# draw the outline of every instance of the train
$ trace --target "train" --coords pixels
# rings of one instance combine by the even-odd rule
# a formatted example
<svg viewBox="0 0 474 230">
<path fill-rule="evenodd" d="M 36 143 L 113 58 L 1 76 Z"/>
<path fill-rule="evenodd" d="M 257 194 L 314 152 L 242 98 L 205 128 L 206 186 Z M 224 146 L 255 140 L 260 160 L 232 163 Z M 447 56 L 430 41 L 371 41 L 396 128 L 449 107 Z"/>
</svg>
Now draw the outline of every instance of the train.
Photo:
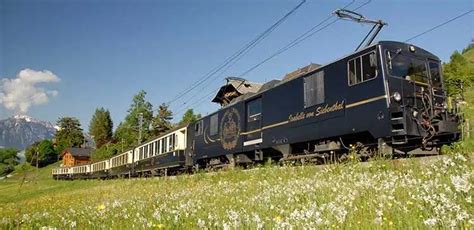
<svg viewBox="0 0 474 230">
<path fill-rule="evenodd" d="M 438 154 L 441 146 L 455 142 L 460 139 L 460 125 L 463 119 L 458 114 L 455 104 L 447 95 L 443 81 L 441 61 L 437 56 L 415 45 L 396 41 L 379 41 L 325 65 L 313 64 L 289 74 L 281 80 L 273 80 L 260 85 L 240 78 L 228 78 L 228 83 L 220 88 L 213 101 L 222 104 L 220 109 L 194 122 L 174 129 L 138 146 L 106 160 L 85 165 L 53 169 L 52 175 L 56 179 L 131 177 L 147 175 L 166 175 L 195 170 L 240 165 L 249 165 L 270 161 L 318 161 L 326 158 L 346 155 L 356 147 L 358 154 Z"/>
</svg>

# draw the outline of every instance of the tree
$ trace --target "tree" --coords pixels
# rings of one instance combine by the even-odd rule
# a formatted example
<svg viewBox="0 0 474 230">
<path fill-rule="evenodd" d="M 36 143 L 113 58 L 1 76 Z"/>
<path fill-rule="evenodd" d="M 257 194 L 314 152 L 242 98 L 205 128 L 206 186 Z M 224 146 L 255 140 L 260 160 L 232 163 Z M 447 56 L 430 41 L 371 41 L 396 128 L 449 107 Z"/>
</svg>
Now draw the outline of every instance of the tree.
<svg viewBox="0 0 474 230">
<path fill-rule="evenodd" d="M 171 120 L 173 119 L 173 115 L 168 106 L 164 103 L 159 106 L 157 114 L 153 121 L 153 127 L 155 136 L 156 135 L 158 135 L 172 128 Z"/>
<path fill-rule="evenodd" d="M 194 113 L 193 109 L 188 109 L 183 115 L 182 119 L 179 123 L 180 125 L 189 124 L 194 122 L 201 118 L 201 115 L 199 114 L 194 114 Z"/>
<path fill-rule="evenodd" d="M 140 90 L 133 98 L 132 103 L 128 111 L 128 115 L 126 116 L 124 121 L 119 124 L 117 128 L 114 136 L 117 141 L 123 143 L 126 148 L 130 147 L 137 143 L 140 129 L 139 121 L 140 113 L 143 119 L 141 128 L 142 132 L 142 137 L 140 141 L 147 139 L 150 135 L 149 128 L 153 118 L 153 113 L 152 104 L 145 100 L 146 95 L 146 91 Z"/>
<path fill-rule="evenodd" d="M 101 146 L 101 147 L 94 150 L 91 155 L 93 161 L 98 161 L 106 159 L 111 157 L 119 153 L 122 153 L 123 151 L 121 148 L 121 143 L 108 143 Z"/>
<path fill-rule="evenodd" d="M 89 133 L 93 138 L 97 148 L 99 148 L 103 145 L 111 141 L 112 141 L 113 134 L 112 129 L 113 131 L 113 123 L 109 111 L 103 108 L 97 108 L 90 122 L 89 129 Z"/>
<path fill-rule="evenodd" d="M 55 133 L 55 138 L 59 151 L 63 150 L 70 147 L 80 147 L 84 142 L 84 136 L 82 132 L 83 131 L 80 124 L 79 120 L 77 118 L 69 117 L 62 117 L 57 122 L 58 127 L 59 125 L 59 130 Z"/>
<path fill-rule="evenodd" d="M 448 92 L 449 96 L 459 97 L 463 98 L 463 94 L 465 89 L 473 85 L 474 81 L 473 77 L 474 75 L 474 65 L 470 63 L 466 58 L 457 51 L 455 51 L 450 58 L 450 62 L 443 64 L 444 76 L 446 85 Z"/>
<path fill-rule="evenodd" d="M 464 50 L 463 48 L 462 54 L 464 54 L 468 52 L 469 50 L 474 49 L 474 38 L 473 38 L 468 46 L 468 48 L 467 46 Z"/>
<path fill-rule="evenodd" d="M 11 148 L 0 148 L 0 176 L 6 175 L 14 170 L 14 166 L 19 164 L 19 159 L 17 155 L 18 154 L 18 150 Z"/>
<path fill-rule="evenodd" d="M 50 140 L 42 140 L 44 141 L 37 142 L 28 147 L 25 152 L 26 161 L 30 163 L 31 163 L 31 165 L 39 167 L 43 167 L 48 165 L 57 161 L 58 157 L 58 153 L 52 141 Z"/>
</svg>

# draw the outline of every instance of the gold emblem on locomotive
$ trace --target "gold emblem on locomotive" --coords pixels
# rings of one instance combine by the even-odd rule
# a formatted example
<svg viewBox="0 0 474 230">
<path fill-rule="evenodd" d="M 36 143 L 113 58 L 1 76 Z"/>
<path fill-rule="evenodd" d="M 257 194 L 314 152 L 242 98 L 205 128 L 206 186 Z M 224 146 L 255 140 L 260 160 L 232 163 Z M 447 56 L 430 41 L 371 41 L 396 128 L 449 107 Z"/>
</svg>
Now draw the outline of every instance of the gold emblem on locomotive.
<svg viewBox="0 0 474 230">
<path fill-rule="evenodd" d="M 237 144 L 239 138 L 240 132 L 240 116 L 238 112 L 235 108 L 231 108 L 225 112 L 223 118 L 222 118 L 220 127 L 221 131 L 221 137 L 220 137 L 222 145 L 224 149 L 229 150 L 235 148 Z"/>
</svg>

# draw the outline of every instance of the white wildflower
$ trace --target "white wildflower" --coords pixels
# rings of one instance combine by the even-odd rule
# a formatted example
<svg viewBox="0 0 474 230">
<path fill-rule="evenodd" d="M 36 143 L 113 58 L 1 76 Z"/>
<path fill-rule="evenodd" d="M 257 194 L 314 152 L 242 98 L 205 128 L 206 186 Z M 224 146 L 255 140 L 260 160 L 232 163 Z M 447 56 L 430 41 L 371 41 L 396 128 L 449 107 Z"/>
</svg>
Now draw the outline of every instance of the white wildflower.
<svg viewBox="0 0 474 230">
<path fill-rule="evenodd" d="M 463 192 L 468 193 L 472 186 L 471 185 L 468 179 L 469 176 L 466 174 L 464 174 L 460 176 L 451 176 L 451 181 L 457 192 Z"/>
<path fill-rule="evenodd" d="M 426 220 L 425 219 L 424 224 L 429 226 L 433 226 L 437 224 L 437 219 L 433 218 L 430 218 Z"/>
<path fill-rule="evenodd" d="M 198 219 L 197 224 L 200 228 L 205 228 L 205 224 L 206 224 L 204 220 L 200 219 Z"/>
</svg>

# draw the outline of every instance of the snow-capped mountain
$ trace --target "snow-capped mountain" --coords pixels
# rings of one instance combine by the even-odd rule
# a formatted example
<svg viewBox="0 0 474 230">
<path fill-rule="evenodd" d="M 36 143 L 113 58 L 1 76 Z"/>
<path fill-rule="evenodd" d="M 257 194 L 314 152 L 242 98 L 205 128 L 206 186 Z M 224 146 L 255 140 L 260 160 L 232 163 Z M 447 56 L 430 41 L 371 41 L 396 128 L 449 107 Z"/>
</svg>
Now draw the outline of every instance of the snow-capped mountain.
<svg viewBox="0 0 474 230">
<path fill-rule="evenodd" d="M 56 131 L 55 127 L 49 122 L 37 120 L 37 119 L 24 115 L 17 115 L 0 121 L 0 146 L 7 148 L 12 147 L 20 150 L 24 149 L 28 146 L 37 141 L 47 139 L 52 139 Z"/>
</svg>

